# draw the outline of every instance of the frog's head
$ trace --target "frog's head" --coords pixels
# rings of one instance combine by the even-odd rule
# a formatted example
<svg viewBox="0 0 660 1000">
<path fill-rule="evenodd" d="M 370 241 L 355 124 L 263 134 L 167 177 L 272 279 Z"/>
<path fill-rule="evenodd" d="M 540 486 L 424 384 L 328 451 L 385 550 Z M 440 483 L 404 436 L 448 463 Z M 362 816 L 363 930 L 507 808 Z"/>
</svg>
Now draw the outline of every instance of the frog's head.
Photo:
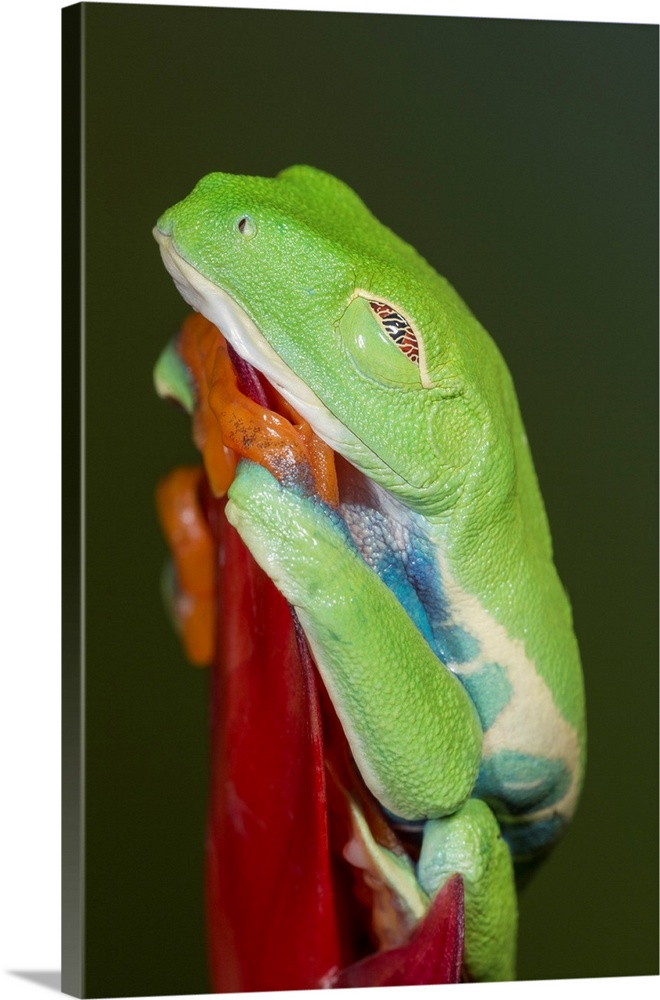
<svg viewBox="0 0 660 1000">
<path fill-rule="evenodd" d="M 465 407 L 465 385 L 478 386 L 480 374 L 469 371 L 475 358 L 474 339 L 480 341 L 477 355 L 491 363 L 490 350 L 479 339 L 486 336 L 448 284 L 408 245 L 375 219 L 353 190 L 330 175 L 310 167 L 295 166 L 271 178 L 212 173 L 201 180 L 189 196 L 162 215 L 154 231 L 164 262 L 184 299 L 218 327 L 239 355 L 258 369 L 310 424 L 318 435 L 356 467 L 416 509 L 431 513 L 451 505 L 481 438 L 482 421 L 473 398 Z"/>
</svg>

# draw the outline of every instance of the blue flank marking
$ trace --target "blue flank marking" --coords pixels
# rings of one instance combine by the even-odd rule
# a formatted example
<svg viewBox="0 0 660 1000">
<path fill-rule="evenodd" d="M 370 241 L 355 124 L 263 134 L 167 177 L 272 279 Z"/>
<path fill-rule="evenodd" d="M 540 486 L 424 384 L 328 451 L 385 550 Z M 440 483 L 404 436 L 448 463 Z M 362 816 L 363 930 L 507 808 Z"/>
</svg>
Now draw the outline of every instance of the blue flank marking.
<svg viewBox="0 0 660 1000">
<path fill-rule="evenodd" d="M 503 749 L 483 759 L 473 794 L 491 804 L 496 814 L 501 811 L 513 815 L 521 815 L 546 808 L 560 801 L 568 789 L 571 780 L 569 772 L 563 761 L 536 756 L 510 749 Z"/>
<path fill-rule="evenodd" d="M 379 559 L 376 569 L 379 576 L 387 586 L 395 595 L 410 618 L 432 648 L 437 652 L 437 648 L 425 609 L 406 574 L 406 571 L 400 556 L 396 553 L 388 550 Z"/>
<path fill-rule="evenodd" d="M 532 856 L 545 849 L 549 848 L 552 844 L 561 834 L 566 824 L 564 819 L 560 815 L 556 814 L 545 819 L 528 823 L 513 824 L 500 821 L 503 838 L 507 843 L 514 859 L 521 859 Z"/>
<path fill-rule="evenodd" d="M 438 643 L 441 649 L 442 660 L 446 663 L 460 664 L 469 662 L 475 658 L 479 652 L 480 647 L 477 639 L 460 626 L 448 624 L 439 626 Z"/>
<path fill-rule="evenodd" d="M 522 816 L 557 804 L 567 792 L 571 778 L 567 767 L 561 760 L 544 758 L 509 749 L 504 749 L 483 760 L 473 795 L 488 802 L 496 815 L 503 835 L 515 859 L 530 857 L 548 848 L 560 835 L 566 824 L 565 818 L 556 812 L 545 819 L 518 822 L 510 821 L 506 817 Z"/>
<path fill-rule="evenodd" d="M 448 619 L 448 610 L 443 593 L 434 550 L 427 536 L 411 522 L 411 541 L 406 560 L 406 574 L 420 601 L 424 607 L 429 622 L 436 623 Z"/>
<path fill-rule="evenodd" d="M 432 547 L 426 535 L 417 528 L 412 518 L 406 524 L 407 543 L 403 549 L 394 544 L 394 535 L 388 518 L 381 512 L 369 507 L 358 507 L 344 514 L 357 530 L 357 539 L 351 538 L 351 544 L 359 550 L 366 561 L 396 597 L 409 617 L 437 655 L 441 657 L 429 617 L 429 611 L 441 606 L 441 595 L 440 581 Z M 344 522 L 340 511 L 337 515 L 350 535 L 348 524 Z"/>
<path fill-rule="evenodd" d="M 477 710 L 484 732 L 487 731 L 510 700 L 513 688 L 503 667 L 496 663 L 490 663 L 484 665 L 474 672 L 459 677 L 471 698 Z"/>
<path fill-rule="evenodd" d="M 467 663 L 478 655 L 480 647 L 477 639 L 463 628 L 451 622 L 451 609 L 443 593 L 434 550 L 427 536 L 419 529 L 415 530 L 414 520 L 411 524 L 411 544 L 406 565 L 406 575 L 425 611 L 433 637 L 431 644 L 444 665 Z"/>
<path fill-rule="evenodd" d="M 464 629 L 452 623 L 451 612 L 444 595 L 433 546 L 425 532 L 416 523 L 414 516 L 410 515 L 407 524 L 408 537 L 405 552 L 392 545 L 392 532 L 387 518 L 379 512 L 365 509 L 361 522 L 363 530 L 368 524 L 369 554 L 363 554 L 377 574 L 395 595 L 411 619 L 444 665 L 460 664 L 471 661 L 478 655 L 480 647 L 477 639 Z M 473 697 L 474 689 L 468 693 Z"/>
</svg>

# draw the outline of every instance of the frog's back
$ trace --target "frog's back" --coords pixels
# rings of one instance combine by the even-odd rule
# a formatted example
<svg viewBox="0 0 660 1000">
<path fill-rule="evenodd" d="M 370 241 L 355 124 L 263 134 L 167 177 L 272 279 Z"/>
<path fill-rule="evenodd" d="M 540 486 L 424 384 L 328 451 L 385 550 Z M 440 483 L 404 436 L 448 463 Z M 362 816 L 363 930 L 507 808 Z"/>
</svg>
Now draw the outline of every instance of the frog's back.
<svg viewBox="0 0 660 1000">
<path fill-rule="evenodd" d="M 481 425 L 480 448 L 456 506 L 448 517 L 435 520 L 432 529 L 442 593 L 442 614 L 434 626 L 442 660 L 459 676 L 477 708 L 484 732 L 483 761 L 474 794 L 492 804 L 515 856 L 532 856 L 554 841 L 570 819 L 577 804 L 585 762 L 585 720 L 582 672 L 569 602 L 554 565 L 550 531 L 512 381 L 497 347 L 474 319 L 470 335 L 480 343 L 473 356 L 481 358 L 491 378 L 471 383 L 477 387 L 471 405 Z"/>
</svg>

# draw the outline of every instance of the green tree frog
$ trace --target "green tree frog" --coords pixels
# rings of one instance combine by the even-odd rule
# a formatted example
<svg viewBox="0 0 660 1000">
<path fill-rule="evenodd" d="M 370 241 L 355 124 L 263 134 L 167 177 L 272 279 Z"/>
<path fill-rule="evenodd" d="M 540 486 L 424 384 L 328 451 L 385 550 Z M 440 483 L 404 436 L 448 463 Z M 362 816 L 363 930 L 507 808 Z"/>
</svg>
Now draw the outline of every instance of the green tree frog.
<svg viewBox="0 0 660 1000">
<path fill-rule="evenodd" d="M 513 864 L 539 856 L 555 842 L 576 809 L 585 761 L 585 722 L 582 674 L 569 604 L 553 563 L 548 525 L 510 374 L 493 341 L 451 287 L 415 250 L 378 221 L 348 185 L 313 167 L 294 166 L 271 178 L 212 173 L 201 180 L 188 197 L 161 216 L 154 231 L 166 266 L 185 300 L 221 330 L 238 355 L 256 367 L 337 454 L 340 502 L 336 510 L 253 462 L 242 461 L 229 491 L 227 515 L 262 568 L 295 609 L 364 781 L 394 822 L 419 828 L 422 848 L 413 876 L 420 891 L 431 897 L 458 871 L 465 883 L 465 963 L 473 980 L 514 978 L 517 907 Z M 190 405 L 184 371 L 172 378 Z"/>
</svg>

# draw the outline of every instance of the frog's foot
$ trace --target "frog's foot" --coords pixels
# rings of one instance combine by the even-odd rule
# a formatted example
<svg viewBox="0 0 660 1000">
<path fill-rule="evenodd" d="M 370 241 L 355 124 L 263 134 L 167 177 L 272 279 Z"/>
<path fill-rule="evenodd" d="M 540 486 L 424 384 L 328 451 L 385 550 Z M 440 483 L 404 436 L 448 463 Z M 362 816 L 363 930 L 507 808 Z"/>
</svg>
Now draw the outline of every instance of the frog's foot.
<svg viewBox="0 0 660 1000">
<path fill-rule="evenodd" d="M 515 978 L 515 962 L 517 919 L 517 907 L 513 867 L 510 852 L 501 835 L 497 821 L 488 806 L 480 800 L 471 798 L 453 815 L 428 822 L 425 826 L 422 848 L 418 866 L 418 878 L 425 891 L 432 897 L 458 872 L 463 877 L 465 897 L 465 964 L 469 979 L 477 981 L 508 981 Z"/>
</svg>

